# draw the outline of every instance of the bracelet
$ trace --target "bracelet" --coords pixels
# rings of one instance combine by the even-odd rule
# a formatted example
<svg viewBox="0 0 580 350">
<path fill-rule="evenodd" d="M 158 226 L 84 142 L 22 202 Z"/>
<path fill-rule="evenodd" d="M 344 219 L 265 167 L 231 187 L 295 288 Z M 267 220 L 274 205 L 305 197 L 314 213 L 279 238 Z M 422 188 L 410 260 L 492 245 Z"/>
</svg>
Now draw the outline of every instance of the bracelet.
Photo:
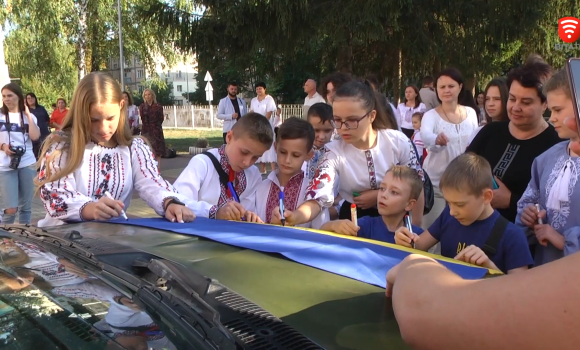
<svg viewBox="0 0 580 350">
<path fill-rule="evenodd" d="M 167 211 L 168 206 L 172 204 L 176 204 L 180 205 L 185 206 L 185 204 L 177 199 L 177 198 L 172 197 L 165 205 L 164 207 L 164 211 Z"/>
</svg>

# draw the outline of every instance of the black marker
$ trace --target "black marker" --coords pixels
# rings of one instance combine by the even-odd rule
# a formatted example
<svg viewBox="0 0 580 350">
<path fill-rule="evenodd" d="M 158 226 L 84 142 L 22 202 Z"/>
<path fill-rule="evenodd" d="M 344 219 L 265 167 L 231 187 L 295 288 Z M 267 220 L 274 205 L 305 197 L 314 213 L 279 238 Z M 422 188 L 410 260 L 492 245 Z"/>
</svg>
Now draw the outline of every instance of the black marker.
<svg viewBox="0 0 580 350">
<path fill-rule="evenodd" d="M 404 223 L 406 227 L 412 235 L 413 233 L 413 231 L 409 215 L 406 214 L 404 217 Z M 411 245 L 413 249 L 415 249 L 415 245 L 414 240 L 415 239 L 411 238 Z"/>
</svg>

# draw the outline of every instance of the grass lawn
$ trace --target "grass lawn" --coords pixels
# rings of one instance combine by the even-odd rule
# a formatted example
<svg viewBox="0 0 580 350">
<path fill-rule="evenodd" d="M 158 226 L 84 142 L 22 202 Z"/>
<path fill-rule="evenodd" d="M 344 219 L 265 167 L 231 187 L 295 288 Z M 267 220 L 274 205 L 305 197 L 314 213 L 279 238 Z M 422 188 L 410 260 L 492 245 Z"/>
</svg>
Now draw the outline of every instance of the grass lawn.
<svg viewBox="0 0 580 350">
<path fill-rule="evenodd" d="M 210 147 L 220 147 L 223 143 L 222 130 L 199 130 L 177 129 L 164 129 L 165 142 L 168 148 L 173 148 L 180 153 L 188 153 L 191 146 L 195 146 L 198 138 L 205 138 L 208 140 Z"/>
</svg>

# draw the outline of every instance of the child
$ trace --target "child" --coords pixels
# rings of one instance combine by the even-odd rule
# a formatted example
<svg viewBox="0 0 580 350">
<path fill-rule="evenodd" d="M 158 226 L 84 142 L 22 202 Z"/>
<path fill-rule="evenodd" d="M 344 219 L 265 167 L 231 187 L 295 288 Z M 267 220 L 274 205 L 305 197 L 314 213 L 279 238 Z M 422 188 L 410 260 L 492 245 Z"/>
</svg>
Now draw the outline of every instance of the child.
<svg viewBox="0 0 580 350">
<path fill-rule="evenodd" d="M 314 155 L 313 144 L 315 140 L 315 132 L 313 127 L 305 120 L 295 117 L 291 117 L 281 124 L 278 130 L 276 141 L 274 145 L 277 153 L 277 160 L 278 168 L 270 173 L 267 179 L 260 184 L 256 192 L 256 215 L 267 223 L 271 223 L 272 212 L 279 204 L 279 195 L 282 190 L 285 196 L 284 205 L 288 210 L 294 210 L 304 202 L 306 188 L 310 182 L 302 169 L 302 165 Z M 328 219 L 328 210 L 323 210 L 319 216 L 310 223 L 299 225 L 305 227 L 310 227 L 318 229 Z"/>
<path fill-rule="evenodd" d="M 261 174 L 254 164 L 271 146 L 273 142 L 273 131 L 268 119 L 261 114 L 250 112 L 236 122 L 226 136 L 226 144 L 217 149 L 210 150 L 206 153 L 194 156 L 174 184 L 179 193 L 187 197 L 186 204 L 197 216 L 215 219 L 232 220 L 240 221 L 248 215 L 252 215 L 255 210 L 255 192 L 262 179 Z M 234 194 L 229 188 L 230 182 L 234 188 Z M 207 153 L 213 155 L 213 160 Z"/>
<path fill-rule="evenodd" d="M 350 220 L 329 221 L 320 229 L 345 235 L 356 236 L 395 244 L 395 236 L 394 232 L 400 227 L 405 226 L 404 217 L 411 211 L 420 195 L 423 188 L 423 184 L 422 180 L 415 170 L 405 166 L 396 165 L 388 170 L 380 186 L 378 194 L 378 211 L 381 216 L 375 217 L 366 216 L 358 219 L 358 227 Z M 418 233 L 424 232 L 421 228 L 413 225 L 413 232 Z"/>
<path fill-rule="evenodd" d="M 126 211 L 135 189 L 144 201 L 159 214 L 173 222 L 192 221 L 195 217 L 192 211 L 184 206 L 182 202 L 185 198 L 176 192 L 173 186 L 163 179 L 157 169 L 157 164 L 150 148 L 142 138 L 132 136 L 127 121 L 126 105 L 119 84 L 109 75 L 101 73 L 91 73 L 83 78 L 76 87 L 71 103 L 69 112 L 63 121 L 62 130 L 52 135 L 46 139 L 42 150 L 40 171 L 36 183 L 39 187 L 40 197 L 43 202 L 47 212 L 46 218 L 39 221 L 38 226 L 51 226 L 64 224 L 68 221 L 105 220 L 121 216 Z"/>
<path fill-rule="evenodd" d="M 506 273 L 511 273 L 525 270 L 533 263 L 525 234 L 522 229 L 500 216 L 499 212 L 493 209 L 490 204 L 493 196 L 493 184 L 491 168 L 488 162 L 483 158 L 474 154 L 469 153 L 458 156 L 450 163 L 440 179 L 440 189 L 448 205 L 428 230 L 423 232 L 420 236 L 410 232 L 404 227 L 399 228 L 395 234 L 395 240 L 397 244 L 410 247 L 411 241 L 415 241 L 415 249 L 426 251 L 437 243 L 441 241 L 441 255 L 492 269 L 500 270 Z M 489 255 L 484 252 L 483 247 Z"/>
<path fill-rule="evenodd" d="M 518 212 L 515 223 L 527 231 L 536 266 L 550 262 L 577 251 L 577 244 L 570 244 L 578 239 L 580 232 L 580 217 L 576 214 L 580 205 L 580 186 L 578 186 L 578 172 L 580 168 L 580 157 L 570 149 L 570 140 L 556 144 L 534 160 L 531 171 L 532 176 L 526 190 L 518 203 Z M 565 69 L 553 76 L 544 86 L 544 93 L 547 97 L 547 102 L 551 112 L 550 121 L 555 128 L 560 138 L 575 140 L 579 137 L 577 132 L 565 127 L 564 120 L 569 117 L 574 118 L 574 109 L 568 76 Z M 540 212 L 536 208 L 536 204 L 540 206 Z"/>
<path fill-rule="evenodd" d="M 418 154 L 421 165 L 423 164 L 423 160 L 427 157 L 427 151 L 421 138 L 421 132 L 420 134 L 421 124 L 423 113 L 421 112 L 417 112 L 412 115 L 412 124 L 414 129 L 414 133 L 411 139 L 414 143 L 417 149 Z"/>
</svg>

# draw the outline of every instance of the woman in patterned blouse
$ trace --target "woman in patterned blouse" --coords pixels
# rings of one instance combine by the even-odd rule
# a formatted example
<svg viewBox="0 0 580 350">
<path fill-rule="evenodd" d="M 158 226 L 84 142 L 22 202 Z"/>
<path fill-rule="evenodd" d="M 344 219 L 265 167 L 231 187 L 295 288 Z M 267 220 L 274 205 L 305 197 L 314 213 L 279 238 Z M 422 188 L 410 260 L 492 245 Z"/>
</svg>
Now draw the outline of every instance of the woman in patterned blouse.
<svg viewBox="0 0 580 350">
<path fill-rule="evenodd" d="M 150 148 L 142 138 L 132 136 L 126 120 L 127 116 L 125 103 L 119 84 L 109 75 L 98 73 L 91 73 L 80 81 L 74 94 L 70 109 L 70 117 L 65 120 L 62 131 L 51 135 L 45 142 L 41 155 L 41 163 L 39 176 L 36 182 L 40 189 L 40 195 L 47 212 L 46 218 L 39 221 L 38 226 L 62 225 L 68 221 L 107 220 L 118 217 L 128 208 L 134 189 L 145 202 L 159 214 L 174 222 L 192 221 L 195 217 L 192 211 L 184 206 L 181 202 L 184 198 L 159 174 L 157 164 Z"/>
</svg>

